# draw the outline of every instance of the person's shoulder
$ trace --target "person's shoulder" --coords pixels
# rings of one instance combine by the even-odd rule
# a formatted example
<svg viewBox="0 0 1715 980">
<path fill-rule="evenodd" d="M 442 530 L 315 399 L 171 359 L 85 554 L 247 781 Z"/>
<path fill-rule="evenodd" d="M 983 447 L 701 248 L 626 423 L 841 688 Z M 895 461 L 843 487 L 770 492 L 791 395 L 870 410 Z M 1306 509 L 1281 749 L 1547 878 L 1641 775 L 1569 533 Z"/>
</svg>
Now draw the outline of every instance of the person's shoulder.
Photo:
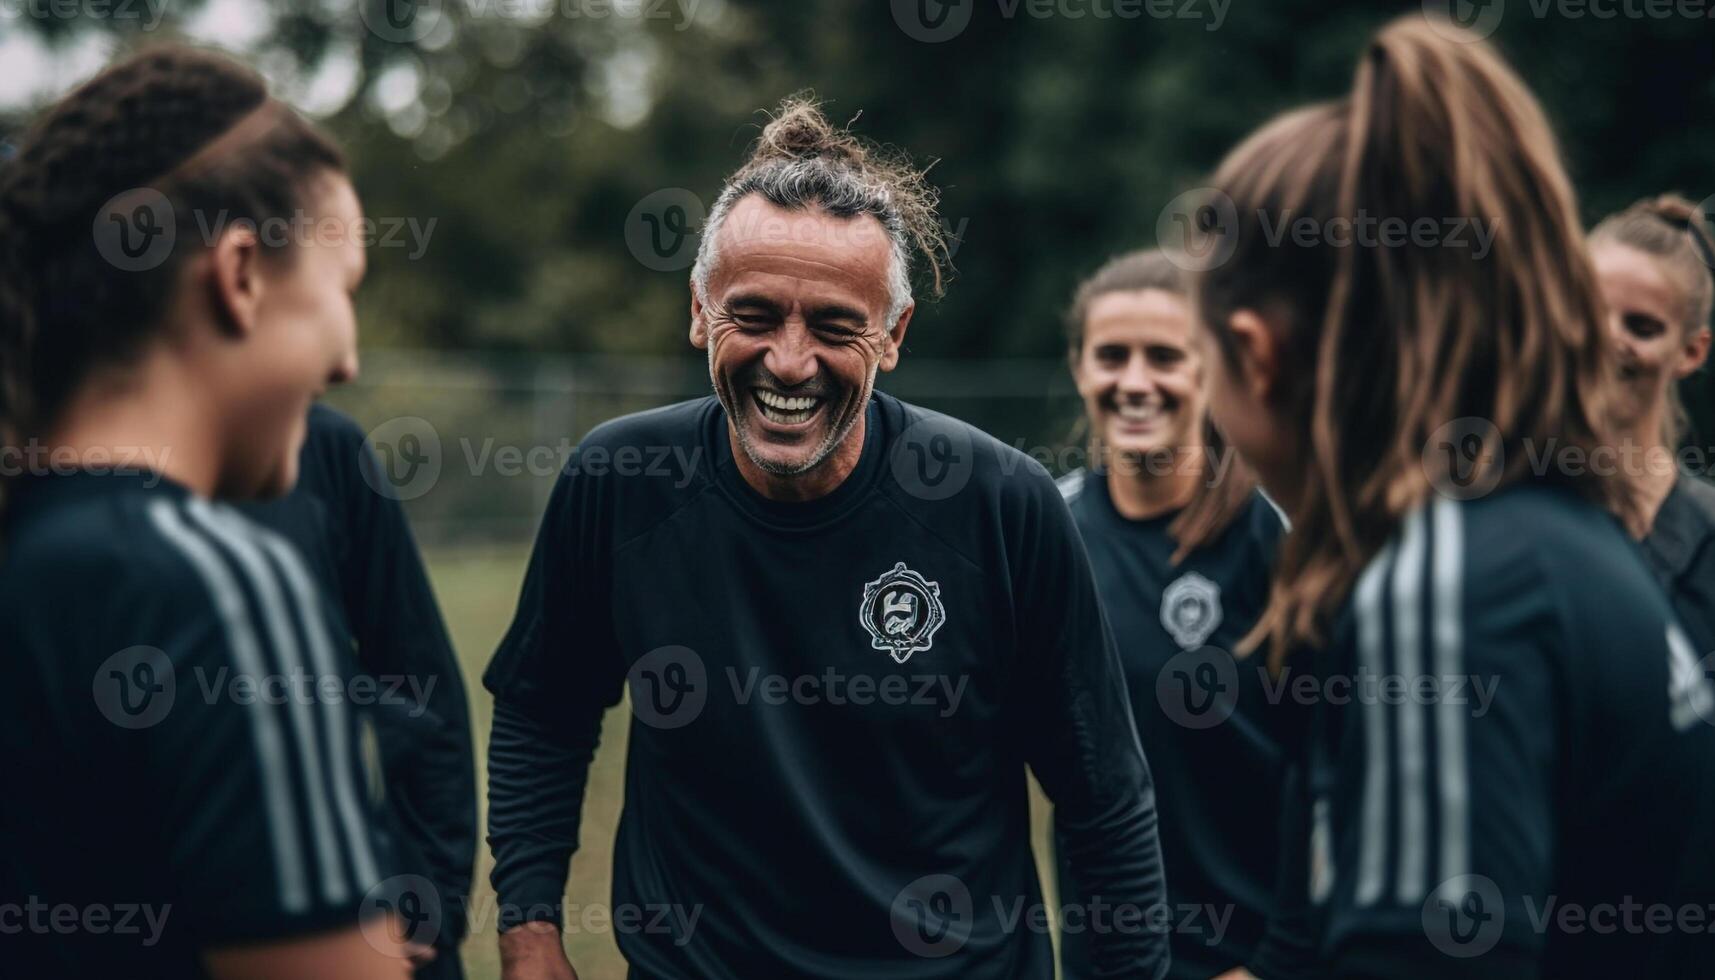
<svg viewBox="0 0 1715 980">
<path fill-rule="evenodd" d="M 711 395 L 619 416 L 598 424 L 577 444 L 581 454 L 593 449 L 611 453 L 627 447 L 643 450 L 658 446 L 675 447 L 700 446 L 702 439 L 702 429 L 708 418 L 708 413 L 718 408 L 718 400 Z"/>
<path fill-rule="evenodd" d="M 212 610 L 217 599 L 207 587 L 211 576 L 226 572 L 224 550 L 213 538 L 212 524 L 263 530 L 231 508 L 176 494 L 102 494 L 60 506 L 20 526 L 7 546 L 0 588 L 13 601 L 63 603 L 69 595 L 86 597 L 91 617 L 111 620 L 110 626 L 125 628 L 150 615 L 185 616 Z"/>
<path fill-rule="evenodd" d="M 1258 486 L 1252 489 L 1241 508 L 1236 524 L 1244 527 L 1249 536 L 1272 546 L 1288 530 L 1289 522 L 1280 506 Z"/>
<path fill-rule="evenodd" d="M 1618 637 L 1660 633 L 1673 614 L 1637 543 L 1612 513 L 1567 488 L 1525 484 L 1462 503 L 1443 501 L 1430 504 L 1442 527 L 1456 523 L 1464 533 L 1449 546 L 1457 548 L 1460 562 L 1442 561 L 1447 575 L 1460 575 L 1469 613 L 1490 613 L 1498 623 L 1516 622 L 1537 614 L 1559 624 L 1561 634 L 1572 646 L 1602 655 L 1607 647 L 1624 648 Z M 1436 575 L 1433 553 L 1426 575 Z"/>
<path fill-rule="evenodd" d="M 913 471 L 921 474 L 925 483 L 935 480 L 940 473 L 979 490 L 997 490 L 1003 495 L 1023 495 L 1061 500 L 1062 495 L 1051 474 L 1040 462 L 1019 449 L 1006 444 L 969 422 L 877 392 L 883 411 L 894 415 L 889 456 L 897 475 L 908 480 Z"/>
<path fill-rule="evenodd" d="M 612 418 L 594 427 L 577 443 L 561 468 L 548 506 L 549 520 L 573 523 L 594 535 L 624 541 L 669 517 L 711 485 L 714 461 L 708 458 L 708 429 L 718 422 L 719 402 L 713 395 Z"/>
<path fill-rule="evenodd" d="M 87 588 L 108 586 L 128 578 L 144 578 L 175 570 L 172 563 L 161 560 L 158 509 L 173 505 L 167 495 L 102 493 L 89 495 L 40 508 L 32 508 L 27 520 L 16 521 L 4 548 L 7 578 L 22 588 L 66 575 L 85 582 Z"/>
<path fill-rule="evenodd" d="M 1072 505 L 1084 496 L 1089 471 L 1081 467 L 1070 471 L 1056 480 L 1055 485 L 1068 505 Z"/>
<path fill-rule="evenodd" d="M 1364 574 L 1376 588 L 1434 588 L 1458 597 L 1465 614 L 1510 624 L 1542 617 L 1567 621 L 1598 609 L 1611 619 L 1627 615 L 1660 616 L 1665 606 L 1636 546 L 1611 513 L 1565 488 L 1523 484 L 1462 500 L 1433 492 L 1421 505 L 1406 514 L 1388 544 L 1369 563 Z"/>
<path fill-rule="evenodd" d="M 297 482 L 287 498 L 296 499 L 309 495 L 320 498 L 332 506 L 345 507 L 362 495 L 390 497 L 380 489 L 391 486 L 384 473 L 382 463 L 369 444 L 369 436 L 357 421 L 345 413 L 321 402 L 315 402 L 309 411 Z M 264 511 L 251 509 L 252 516 L 260 516 Z M 419 419 L 404 424 L 415 427 Z"/>
<path fill-rule="evenodd" d="M 306 442 L 317 445 L 329 445 L 343 449 L 354 449 L 362 445 L 367 439 L 366 433 L 356 420 L 347 414 L 322 402 L 313 403 L 308 416 Z"/>
<path fill-rule="evenodd" d="M 1694 511 L 1706 524 L 1715 525 L 1715 485 L 1698 476 L 1690 474 L 1682 474 L 1676 482 L 1675 489 L 1681 491 L 1691 504 Z"/>
<path fill-rule="evenodd" d="M 1578 573 L 1583 571 L 1567 563 L 1606 559 L 1622 564 L 1636 564 L 1637 549 L 1614 514 L 1570 489 L 1552 485 L 1522 484 L 1457 504 L 1468 531 L 1466 538 L 1483 546 L 1476 554 L 1509 555 L 1512 549 L 1499 547 L 1504 541 L 1518 542 L 1542 558 L 1547 565 Z"/>
</svg>

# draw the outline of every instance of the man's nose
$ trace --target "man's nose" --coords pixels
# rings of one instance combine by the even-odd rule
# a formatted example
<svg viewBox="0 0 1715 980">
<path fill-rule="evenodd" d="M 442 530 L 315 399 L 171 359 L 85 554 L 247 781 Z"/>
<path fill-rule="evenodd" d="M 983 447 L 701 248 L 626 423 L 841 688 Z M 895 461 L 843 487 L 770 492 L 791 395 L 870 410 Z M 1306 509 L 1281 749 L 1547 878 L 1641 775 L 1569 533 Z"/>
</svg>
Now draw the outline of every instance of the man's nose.
<svg viewBox="0 0 1715 980">
<path fill-rule="evenodd" d="M 795 386 L 813 379 L 818 374 L 817 345 L 806 324 L 800 318 L 794 317 L 786 322 L 773 338 L 763 365 L 782 385 Z"/>
</svg>

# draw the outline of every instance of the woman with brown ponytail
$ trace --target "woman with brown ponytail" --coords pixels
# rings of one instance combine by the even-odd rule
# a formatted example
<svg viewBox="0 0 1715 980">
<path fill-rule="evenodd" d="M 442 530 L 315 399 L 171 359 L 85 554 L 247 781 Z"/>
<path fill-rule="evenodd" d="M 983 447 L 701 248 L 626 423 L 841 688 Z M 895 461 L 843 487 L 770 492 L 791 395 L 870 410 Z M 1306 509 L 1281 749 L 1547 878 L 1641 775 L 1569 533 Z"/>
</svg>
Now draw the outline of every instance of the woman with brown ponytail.
<svg viewBox="0 0 1715 980">
<path fill-rule="evenodd" d="M 213 499 L 276 495 L 292 485 L 309 402 L 357 370 L 352 293 L 364 274 L 360 208 L 335 144 L 268 93 L 261 77 L 225 58 L 171 46 L 126 58 L 46 110 L 0 175 L 0 372 L 3 376 L 6 494 L 0 561 L 0 787 L 0 972 L 10 977 L 401 979 L 409 972 L 395 924 L 377 916 L 392 862 L 379 825 L 379 778 L 345 697 L 299 697 L 304 677 L 319 694 L 347 676 L 326 606 L 294 548 Z M 281 227 L 317 229 L 313 242 L 280 235 Z"/>
<path fill-rule="evenodd" d="M 1703 366 L 1711 343 L 1710 315 L 1715 296 L 1715 246 L 1691 202 L 1674 194 L 1636 203 L 1600 222 L 1590 236 L 1590 252 L 1608 308 L 1609 337 L 1617 353 L 1616 389 L 1611 416 L 1623 446 L 1643 451 L 1630 474 L 1638 482 L 1645 555 L 1702 657 L 1715 650 L 1715 487 L 1700 477 L 1680 471 L 1673 461 L 1685 419 L 1676 384 Z"/>
<path fill-rule="evenodd" d="M 1283 682 L 1289 744 L 1305 774 L 1305 885 L 1325 974 L 1342 977 L 1706 977 L 1712 959 L 1707 913 L 1715 897 L 1715 698 L 1685 634 L 1614 512 L 1636 519 L 1627 483 L 1587 466 L 1592 450 L 1612 445 L 1603 306 L 1581 233 L 1573 194 L 1541 107 L 1493 49 L 1469 33 L 1415 16 L 1388 25 L 1366 46 L 1349 96 L 1281 115 L 1231 151 L 1212 180 L 1220 262 L 1199 275 L 1193 291 L 1207 346 L 1212 415 L 1289 517 L 1269 603 L 1251 637 Z M 1405 221 L 1416 241 L 1354 243 L 1353 226 L 1373 219 Z M 1480 249 L 1466 235 L 1426 244 L 1415 231 L 1477 221 L 1494 236 Z M 1289 219 L 1294 235 L 1270 234 Z"/>
</svg>

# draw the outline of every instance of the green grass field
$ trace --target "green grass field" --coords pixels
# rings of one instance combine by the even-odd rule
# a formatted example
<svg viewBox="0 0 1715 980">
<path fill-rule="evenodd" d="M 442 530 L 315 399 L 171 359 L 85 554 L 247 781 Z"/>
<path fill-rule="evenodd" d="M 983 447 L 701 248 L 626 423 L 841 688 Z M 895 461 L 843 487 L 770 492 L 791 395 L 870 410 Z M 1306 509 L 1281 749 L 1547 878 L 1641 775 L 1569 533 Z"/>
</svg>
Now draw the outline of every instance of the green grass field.
<svg viewBox="0 0 1715 980">
<path fill-rule="evenodd" d="M 527 560 L 526 549 L 429 551 L 426 555 L 436 592 L 457 649 L 471 700 L 477 752 L 479 796 L 484 796 L 486 747 L 493 703 L 479 681 L 481 672 L 511 619 Z M 567 890 L 568 902 L 604 906 L 610 901 L 612 846 L 623 795 L 623 771 L 630 707 L 622 703 L 607 715 L 600 749 L 594 762 L 584 807 L 581 848 L 574 859 Z M 462 953 L 469 980 L 498 980 L 499 965 L 496 941 L 496 905 L 488 881 L 491 859 L 485 845 L 480 848 L 472 899 L 471 931 Z M 582 980 L 624 980 L 626 972 L 610 931 L 583 932 L 570 922 L 565 943 Z M 1040 872 L 1044 868 L 1047 808 L 1033 782 L 1032 789 L 1033 838 Z M 1045 875 L 1045 895 L 1051 895 L 1051 880 Z"/>
</svg>

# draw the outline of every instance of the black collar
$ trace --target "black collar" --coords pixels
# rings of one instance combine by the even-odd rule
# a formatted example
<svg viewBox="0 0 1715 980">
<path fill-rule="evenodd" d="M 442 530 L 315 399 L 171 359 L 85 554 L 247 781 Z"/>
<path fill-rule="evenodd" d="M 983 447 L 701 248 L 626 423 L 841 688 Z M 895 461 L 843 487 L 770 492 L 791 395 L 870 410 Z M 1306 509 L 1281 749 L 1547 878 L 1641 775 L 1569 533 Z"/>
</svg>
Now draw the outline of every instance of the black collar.
<svg viewBox="0 0 1715 980">
<path fill-rule="evenodd" d="M 1715 535 L 1715 487 L 1694 476 L 1681 474 L 1658 512 L 1649 534 L 1642 543 L 1658 572 L 1673 580 L 1684 574 Z"/>
</svg>

